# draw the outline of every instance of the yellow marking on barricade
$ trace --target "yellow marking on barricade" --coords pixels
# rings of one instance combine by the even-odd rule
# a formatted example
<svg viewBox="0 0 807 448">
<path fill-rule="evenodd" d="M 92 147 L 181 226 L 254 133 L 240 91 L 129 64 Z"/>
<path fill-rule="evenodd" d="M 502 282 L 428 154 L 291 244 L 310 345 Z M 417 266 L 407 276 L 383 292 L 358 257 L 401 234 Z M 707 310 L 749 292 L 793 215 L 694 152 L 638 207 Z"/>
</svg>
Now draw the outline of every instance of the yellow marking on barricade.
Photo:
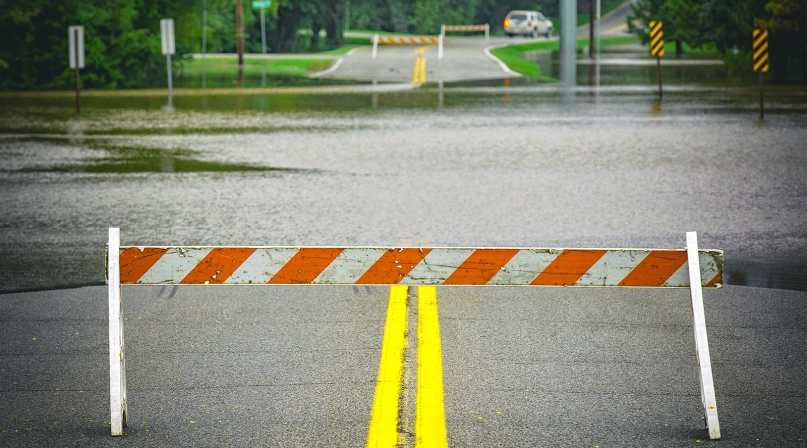
<svg viewBox="0 0 807 448">
<path fill-rule="evenodd" d="M 444 405 L 442 358 L 436 289 L 432 286 L 420 286 L 418 290 L 418 349 L 415 447 L 421 448 L 448 447 Z"/>
<path fill-rule="evenodd" d="M 404 350 L 406 342 L 407 316 L 407 304 L 408 286 L 391 286 L 380 364 L 367 445 L 368 448 L 385 447 L 391 448 L 398 446 L 398 421 L 404 361 Z"/>
</svg>

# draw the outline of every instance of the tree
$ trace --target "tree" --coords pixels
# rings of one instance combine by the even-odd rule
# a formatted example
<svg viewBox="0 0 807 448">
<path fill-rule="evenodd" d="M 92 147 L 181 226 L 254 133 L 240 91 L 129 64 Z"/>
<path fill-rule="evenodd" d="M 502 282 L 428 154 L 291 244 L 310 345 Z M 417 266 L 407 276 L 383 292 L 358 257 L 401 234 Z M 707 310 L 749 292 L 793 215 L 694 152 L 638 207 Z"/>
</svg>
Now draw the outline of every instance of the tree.
<svg viewBox="0 0 807 448">
<path fill-rule="evenodd" d="M 790 73 L 800 72 L 800 81 L 807 85 L 807 3 L 802 0 L 737 0 L 730 2 L 722 0 L 641 0 L 633 7 L 633 16 L 628 18 L 629 28 L 647 42 L 646 25 L 649 20 L 663 20 L 666 39 L 675 39 L 685 42 L 694 48 L 700 48 L 708 43 L 724 54 L 728 61 L 740 60 L 743 64 L 736 68 L 749 71 L 752 48 L 752 31 L 756 28 L 769 30 L 769 52 L 774 82 L 786 82 Z M 630 22 L 637 17 L 645 26 L 635 27 Z"/>
</svg>

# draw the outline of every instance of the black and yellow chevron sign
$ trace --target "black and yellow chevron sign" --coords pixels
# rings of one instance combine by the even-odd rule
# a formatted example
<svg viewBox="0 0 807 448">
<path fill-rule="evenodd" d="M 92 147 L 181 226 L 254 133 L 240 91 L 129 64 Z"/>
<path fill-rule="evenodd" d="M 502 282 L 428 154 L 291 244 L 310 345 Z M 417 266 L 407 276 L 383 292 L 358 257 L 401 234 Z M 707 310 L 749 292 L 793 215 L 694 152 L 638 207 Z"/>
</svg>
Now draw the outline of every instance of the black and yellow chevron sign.
<svg viewBox="0 0 807 448">
<path fill-rule="evenodd" d="M 769 69 L 768 42 L 768 31 L 756 29 L 753 32 L 753 68 L 755 72 L 767 72 Z"/>
<path fill-rule="evenodd" d="M 664 54 L 664 45 L 662 25 L 662 21 L 650 21 L 649 24 L 650 50 L 651 56 L 662 57 Z"/>
</svg>

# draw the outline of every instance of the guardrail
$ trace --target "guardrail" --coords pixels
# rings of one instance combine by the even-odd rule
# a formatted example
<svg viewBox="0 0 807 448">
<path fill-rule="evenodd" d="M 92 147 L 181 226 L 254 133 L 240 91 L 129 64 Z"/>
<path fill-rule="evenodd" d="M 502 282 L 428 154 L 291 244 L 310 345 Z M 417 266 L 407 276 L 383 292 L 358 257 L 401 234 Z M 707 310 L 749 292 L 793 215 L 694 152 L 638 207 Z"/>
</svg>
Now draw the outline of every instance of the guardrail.
<svg viewBox="0 0 807 448">
<path fill-rule="evenodd" d="M 489 24 L 485 24 L 475 25 L 447 25 L 443 24 L 441 27 L 441 31 L 440 35 L 445 36 L 445 31 L 458 32 L 464 32 L 485 31 L 485 39 L 489 41 Z"/>
<path fill-rule="evenodd" d="M 603 287 L 659 287 L 690 288 L 697 355 L 700 367 L 701 397 L 710 437 L 720 438 L 719 426 L 703 306 L 702 287 L 721 288 L 723 269 L 723 252 L 718 250 L 698 250 L 696 232 L 687 232 L 687 249 L 567 249 L 545 248 L 424 248 L 360 247 L 169 247 L 120 246 L 120 230 L 110 227 L 107 254 L 107 278 L 109 290 L 109 310 L 111 435 L 122 435 L 128 419 L 121 285 L 159 285 L 174 284 L 217 285 L 351 285 L 360 284 L 391 285 L 497 285 Z"/>
</svg>

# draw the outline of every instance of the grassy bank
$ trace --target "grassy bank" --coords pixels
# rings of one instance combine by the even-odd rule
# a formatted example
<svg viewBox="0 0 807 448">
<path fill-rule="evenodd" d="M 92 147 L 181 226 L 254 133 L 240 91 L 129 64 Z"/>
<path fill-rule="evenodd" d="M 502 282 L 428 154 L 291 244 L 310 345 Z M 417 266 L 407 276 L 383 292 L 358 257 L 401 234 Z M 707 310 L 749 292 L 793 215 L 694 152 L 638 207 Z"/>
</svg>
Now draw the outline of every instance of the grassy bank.
<svg viewBox="0 0 807 448">
<path fill-rule="evenodd" d="M 491 51 L 492 54 L 501 60 L 512 70 L 525 76 L 537 79 L 554 80 L 554 79 L 540 73 L 538 66 L 533 62 L 522 59 L 519 55 L 526 52 L 537 51 L 555 51 L 559 50 L 559 40 L 551 40 L 553 41 L 535 42 L 505 46 Z M 601 46 L 615 45 L 633 43 L 639 43 L 638 37 L 632 36 L 626 36 L 624 37 L 611 37 L 601 38 Z M 589 39 L 577 39 L 577 47 L 578 51 L 585 47 L 589 47 Z"/>
<path fill-rule="evenodd" d="M 321 59 L 261 59 L 244 56 L 244 75 L 261 75 L 265 73 L 270 76 L 304 77 L 316 72 L 323 70 L 329 66 L 332 61 Z M 230 75 L 237 71 L 237 58 L 199 58 L 184 62 L 181 74 L 188 75 L 196 75 L 206 71 L 208 76 L 225 75 Z"/>
</svg>

